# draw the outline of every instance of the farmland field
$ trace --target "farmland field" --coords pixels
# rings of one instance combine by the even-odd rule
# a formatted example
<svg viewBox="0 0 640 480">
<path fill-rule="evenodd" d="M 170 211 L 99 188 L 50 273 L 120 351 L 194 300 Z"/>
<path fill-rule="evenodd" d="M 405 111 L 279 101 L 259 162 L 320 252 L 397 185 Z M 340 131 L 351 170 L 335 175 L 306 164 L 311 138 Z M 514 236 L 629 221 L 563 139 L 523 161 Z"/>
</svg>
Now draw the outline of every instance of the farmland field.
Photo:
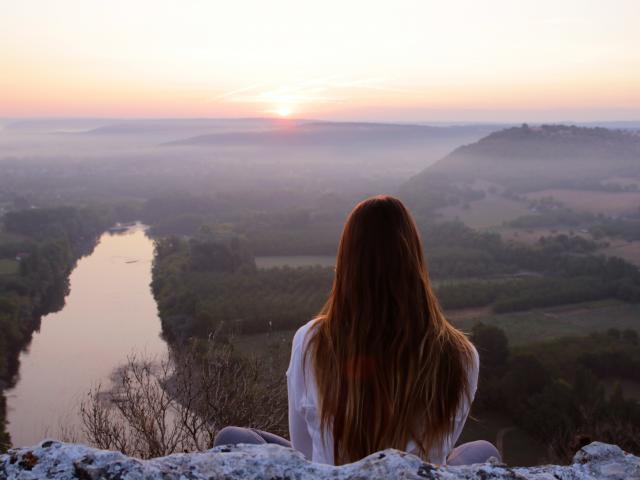
<svg viewBox="0 0 640 480">
<path fill-rule="evenodd" d="M 606 248 L 600 249 L 600 253 L 610 256 L 616 256 L 628 261 L 640 267 L 640 241 L 628 241 L 616 239 L 610 239 L 609 241 L 610 245 Z"/>
<path fill-rule="evenodd" d="M 601 213 L 607 215 L 619 215 L 637 210 L 640 206 L 640 192 L 613 192 L 563 189 L 551 189 L 530 193 L 526 196 L 531 199 L 539 199 L 545 197 L 552 197 L 561 202 L 567 207 L 579 211 L 588 212 L 596 214 Z"/>
<path fill-rule="evenodd" d="M 464 331 L 469 332 L 477 322 L 481 322 L 498 327 L 504 330 L 512 346 L 520 346 L 531 342 L 545 341 L 572 335 L 587 335 L 593 332 L 606 330 L 610 328 L 625 329 L 638 329 L 638 320 L 640 316 L 640 304 L 627 304 L 615 301 L 603 301 L 578 304 L 523 312 L 495 315 L 487 315 L 456 320 L 455 315 L 451 315 L 453 323 Z"/>
<path fill-rule="evenodd" d="M 500 225 L 504 222 L 510 221 L 529 213 L 527 206 L 523 203 L 493 194 L 487 194 L 485 198 L 478 200 L 469 203 L 469 208 L 464 208 L 460 206 L 450 206 L 440 209 L 439 212 L 446 220 L 452 220 L 457 218 L 470 227 L 481 229 Z"/>
<path fill-rule="evenodd" d="M 264 269 L 287 266 L 292 268 L 306 266 L 316 266 L 329 267 L 335 265 L 335 256 L 327 255 L 292 255 L 290 256 L 259 256 L 255 257 L 256 267 Z"/>
</svg>

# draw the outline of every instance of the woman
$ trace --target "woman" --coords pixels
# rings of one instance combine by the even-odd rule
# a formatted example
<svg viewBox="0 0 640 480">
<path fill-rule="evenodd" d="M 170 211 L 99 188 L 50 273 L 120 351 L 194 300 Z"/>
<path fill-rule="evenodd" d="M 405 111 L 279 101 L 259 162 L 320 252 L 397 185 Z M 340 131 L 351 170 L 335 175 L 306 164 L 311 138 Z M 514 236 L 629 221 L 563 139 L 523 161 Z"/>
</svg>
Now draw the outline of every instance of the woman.
<svg viewBox="0 0 640 480">
<path fill-rule="evenodd" d="M 477 386 L 479 363 L 477 351 L 465 336 L 447 321 L 431 288 L 423 254 L 423 247 L 415 223 L 400 200 L 387 196 L 379 196 L 363 201 L 351 213 L 343 230 L 336 262 L 336 272 L 330 296 L 318 317 L 300 328 L 294 336 L 290 364 L 287 372 L 291 445 L 313 461 L 339 465 L 355 461 L 384 448 L 394 448 L 411 452 L 433 463 L 466 464 L 482 462 L 500 455 L 492 444 L 482 441 L 473 442 L 453 448 L 464 426 Z M 217 437 L 216 444 L 235 443 L 275 443 L 290 445 L 286 440 L 260 431 L 227 426 Z"/>
</svg>

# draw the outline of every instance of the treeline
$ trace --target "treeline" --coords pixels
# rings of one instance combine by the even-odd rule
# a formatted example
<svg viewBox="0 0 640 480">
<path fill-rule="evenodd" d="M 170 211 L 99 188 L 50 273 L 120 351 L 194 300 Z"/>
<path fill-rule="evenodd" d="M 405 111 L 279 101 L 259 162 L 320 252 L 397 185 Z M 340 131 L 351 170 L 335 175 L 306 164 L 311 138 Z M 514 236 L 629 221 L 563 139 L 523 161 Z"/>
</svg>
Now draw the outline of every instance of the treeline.
<svg viewBox="0 0 640 480">
<path fill-rule="evenodd" d="M 543 308 L 573 303 L 600 300 L 607 298 L 616 298 L 632 301 L 640 301 L 640 297 L 634 289 L 628 296 L 624 288 L 616 283 L 609 284 L 605 281 L 588 277 L 558 278 L 541 277 L 541 278 L 530 277 L 499 280 L 479 281 L 461 281 L 440 284 L 435 288 L 441 303 L 445 309 L 455 309 L 490 306 L 493 312 L 501 313 L 530 310 L 536 308 Z"/>
<path fill-rule="evenodd" d="M 148 233 L 155 237 L 176 235 L 183 236 L 197 236 L 203 227 L 213 229 L 230 228 L 238 235 L 246 237 L 256 255 L 303 255 L 334 254 L 342 225 L 351 203 L 347 204 L 341 199 L 328 199 L 320 206 L 313 209 L 287 205 L 274 211 L 268 209 L 263 205 L 250 206 L 244 205 L 235 197 L 231 198 L 225 195 L 205 196 L 185 194 L 170 193 L 160 196 L 154 196 L 142 201 L 122 201 L 111 206 L 118 220 L 124 222 L 137 220 L 150 226 Z"/>
<path fill-rule="evenodd" d="M 472 340 L 479 352 L 481 368 L 479 386 L 474 405 L 474 411 L 497 411 L 507 413 L 516 424 L 549 447 L 551 460 L 568 460 L 582 444 L 597 440 L 616 444 L 625 450 L 636 454 L 640 453 L 640 404 L 637 399 L 626 398 L 618 382 L 624 380 L 640 382 L 640 346 L 637 330 L 612 330 L 583 337 L 570 337 L 542 343 L 536 343 L 517 349 L 510 349 L 505 333 L 496 327 L 479 324 L 473 328 Z M 606 390 L 603 380 L 616 385 Z"/>
<path fill-rule="evenodd" d="M 525 273 L 521 276 L 483 280 L 466 280 L 439 282 L 436 288 L 440 301 L 446 309 L 454 309 L 489 306 L 497 313 L 529 310 L 535 308 L 543 308 L 566 304 L 613 298 L 632 303 L 640 302 L 640 284 L 636 270 L 622 268 L 618 268 L 621 261 L 614 257 L 588 257 L 576 272 L 584 271 L 583 274 L 563 276 L 533 276 Z M 624 262 L 623 267 L 629 266 Z"/>
<path fill-rule="evenodd" d="M 102 209 L 62 207 L 49 209 L 32 209 L 10 212 L 3 217 L 3 227 L 0 231 L 0 259 L 6 263 L 16 263 L 17 267 L 14 272 L 0 273 L 0 371 L 0 393 L 12 383 L 18 370 L 19 353 L 30 342 L 32 334 L 39 326 L 41 316 L 62 308 L 68 289 L 68 276 L 78 258 L 92 248 L 98 235 L 112 223 L 111 213 Z M 3 395 L 0 400 L 0 449 L 6 448 L 11 442 L 5 430 L 5 400 Z"/>
<path fill-rule="evenodd" d="M 428 230 L 425 235 L 425 250 L 431 275 L 437 279 L 479 277 L 516 274 L 524 270 L 537 272 L 541 274 L 563 274 L 563 268 L 556 263 L 560 258 L 563 263 L 568 256 L 574 257 L 592 253 L 599 247 L 596 243 L 579 236 L 569 236 L 564 234 L 541 237 L 535 245 L 529 246 L 517 243 L 509 243 L 502 241 L 499 235 L 488 233 L 478 233 L 458 222 L 449 222 Z"/>
<path fill-rule="evenodd" d="M 595 242 L 578 236 L 560 235 L 541 237 L 536 245 L 530 246 L 513 242 L 505 242 L 497 234 L 474 231 L 460 222 L 448 222 L 423 227 L 426 255 L 431 276 L 438 281 L 438 291 L 441 302 L 448 308 L 465 308 L 491 305 L 495 312 L 515 311 L 612 297 L 629 302 L 640 302 L 640 272 L 636 266 L 622 259 L 592 254 L 597 247 Z"/>
</svg>

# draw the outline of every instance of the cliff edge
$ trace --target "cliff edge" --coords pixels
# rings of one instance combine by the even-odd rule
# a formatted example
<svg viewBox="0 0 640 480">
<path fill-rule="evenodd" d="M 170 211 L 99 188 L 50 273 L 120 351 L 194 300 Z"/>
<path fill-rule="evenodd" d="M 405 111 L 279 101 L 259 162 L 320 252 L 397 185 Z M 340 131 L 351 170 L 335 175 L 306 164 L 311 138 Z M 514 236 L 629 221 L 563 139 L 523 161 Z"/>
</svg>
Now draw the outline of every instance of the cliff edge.
<svg viewBox="0 0 640 480">
<path fill-rule="evenodd" d="M 103 479 L 189 480 L 210 479 L 289 479 L 294 480 L 329 478 L 336 480 L 392 478 L 413 479 L 484 479 L 555 479 L 559 480 L 606 479 L 640 479 L 640 457 L 625 453 L 618 446 L 595 442 L 583 448 L 574 456 L 572 465 L 566 466 L 549 465 L 534 467 L 509 467 L 496 463 L 490 463 L 459 467 L 439 466 L 426 463 L 415 456 L 395 450 L 387 450 L 371 455 L 356 463 L 335 467 L 308 462 L 298 451 L 274 445 L 246 445 L 218 447 L 205 452 L 177 454 L 145 461 L 128 457 L 120 453 L 95 449 L 85 446 L 48 440 L 32 448 L 16 448 L 0 456 L 0 479 L 80 479 L 84 480 Z"/>
</svg>

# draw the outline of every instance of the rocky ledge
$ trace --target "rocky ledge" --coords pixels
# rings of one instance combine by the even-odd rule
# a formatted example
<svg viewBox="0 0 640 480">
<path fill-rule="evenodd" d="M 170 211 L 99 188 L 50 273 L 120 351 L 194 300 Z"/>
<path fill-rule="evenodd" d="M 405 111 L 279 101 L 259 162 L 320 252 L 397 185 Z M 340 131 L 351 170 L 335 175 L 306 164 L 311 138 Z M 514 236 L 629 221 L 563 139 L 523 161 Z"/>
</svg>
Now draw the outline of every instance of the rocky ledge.
<svg viewBox="0 0 640 480">
<path fill-rule="evenodd" d="M 624 452 L 617 446 L 596 442 L 584 447 L 575 455 L 572 466 L 549 465 L 536 467 L 508 467 L 497 462 L 460 467 L 438 466 L 425 463 L 415 456 L 395 450 L 388 450 L 371 455 L 356 463 L 335 467 L 310 462 L 294 450 L 274 445 L 246 445 L 218 447 L 202 453 L 177 454 L 145 461 L 125 456 L 120 453 L 95 449 L 83 445 L 67 444 L 48 440 L 33 448 L 16 448 L 0 456 L 0 479 L 132 479 L 158 480 L 241 479 L 299 480 L 320 478 L 343 479 L 371 479 L 390 478 L 413 479 L 483 479 L 554 479 L 558 480 L 607 479 L 640 479 L 640 458 Z"/>
</svg>

